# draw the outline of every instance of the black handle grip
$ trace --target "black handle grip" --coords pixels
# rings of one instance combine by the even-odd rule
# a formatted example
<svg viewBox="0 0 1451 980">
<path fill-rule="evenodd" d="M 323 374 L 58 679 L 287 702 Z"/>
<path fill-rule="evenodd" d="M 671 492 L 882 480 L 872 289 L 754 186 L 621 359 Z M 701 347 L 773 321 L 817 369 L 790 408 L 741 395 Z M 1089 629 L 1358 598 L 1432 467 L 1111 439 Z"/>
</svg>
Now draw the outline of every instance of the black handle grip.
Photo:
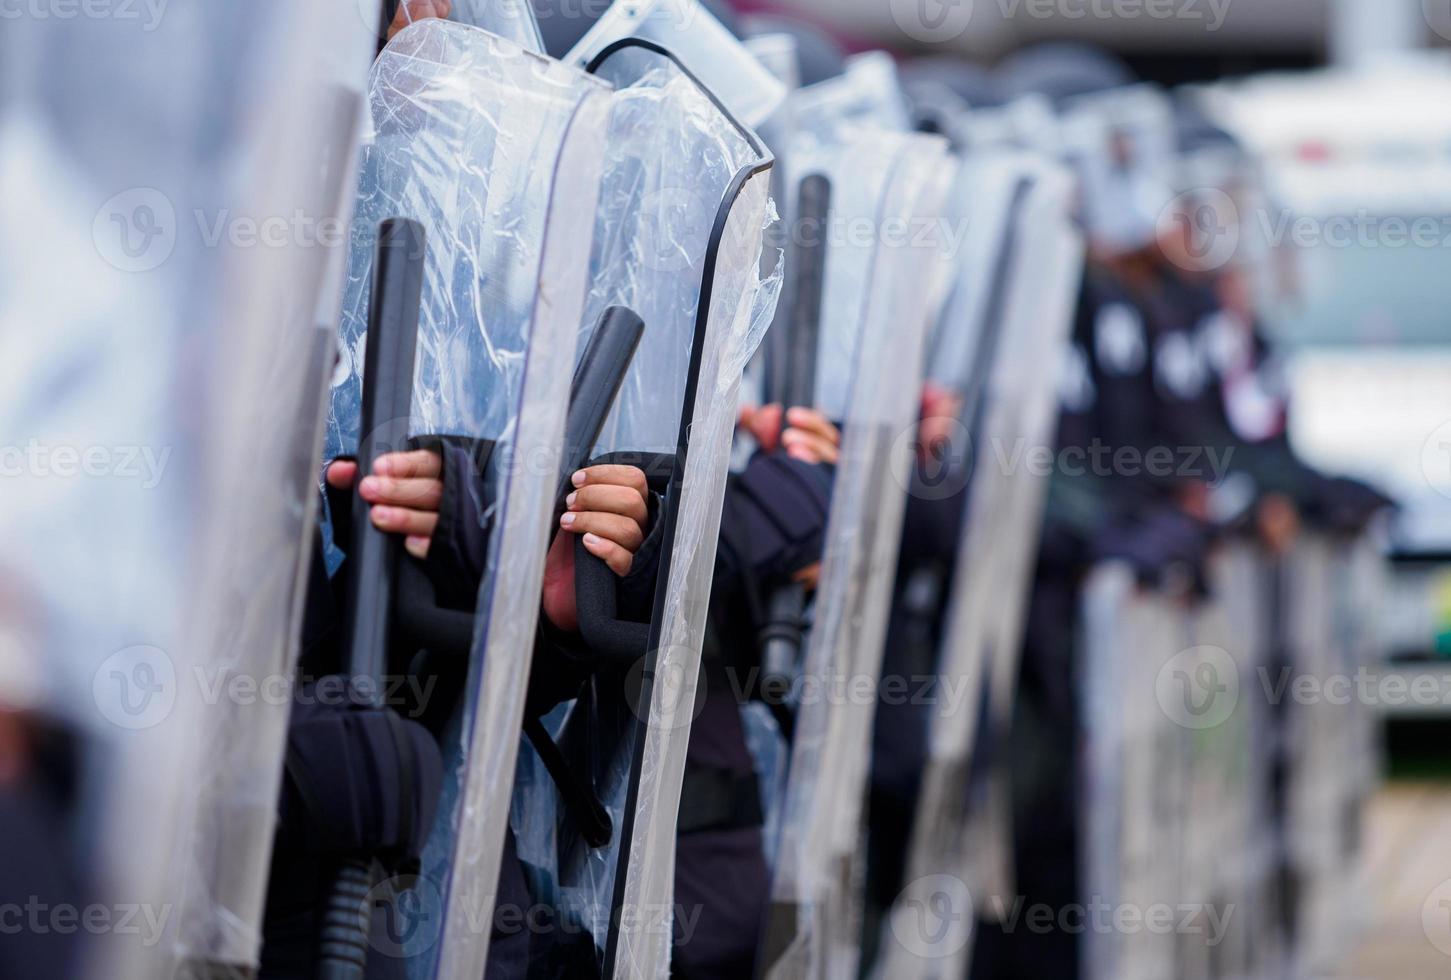
<svg viewBox="0 0 1451 980">
<path fill-rule="evenodd" d="M 777 386 L 774 399 L 786 407 L 811 407 L 815 400 L 815 386 L 827 259 L 826 231 L 832 200 L 832 182 L 822 174 L 804 177 L 798 193 L 798 211 L 802 229 L 816 229 L 813 238 L 798 242 L 793 252 L 790 329 L 788 354 L 785 368 L 772 377 Z M 792 583 L 774 590 L 768 600 L 767 619 L 757 639 L 761 647 L 760 694 L 775 709 L 784 729 L 788 728 L 784 700 L 799 672 L 804 633 L 805 587 Z"/>
<path fill-rule="evenodd" d="M 588 462 L 643 336 L 644 322 L 629 309 L 615 307 L 603 313 L 576 370 L 572 386 L 561 466 L 560 483 L 555 497 L 554 529 L 565 508 L 565 499 L 574 489 L 569 477 Z M 471 651 L 475 622 L 475 612 L 441 608 L 424 573 L 412 563 L 405 563 L 398 569 L 396 609 L 402 634 L 412 643 L 437 655 L 468 657 Z"/>
<path fill-rule="evenodd" d="M 358 458 L 359 484 L 380 455 L 407 450 L 425 249 L 423 226 L 408 219 L 388 219 L 379 227 L 365 359 Z M 369 520 L 355 520 L 348 555 L 350 567 L 345 628 L 346 668 L 352 680 L 351 695 L 376 707 L 382 704 L 399 542 L 375 528 Z M 365 899 L 372 883 L 372 859 L 360 856 L 343 864 L 326 901 L 319 948 L 318 969 L 319 980 L 363 980 L 367 958 L 369 917 Z M 354 488 L 354 512 L 363 515 L 368 506 Z"/>
<path fill-rule="evenodd" d="M 565 499 L 574 489 L 571 482 L 572 475 L 588 463 L 643 337 L 645 323 L 636 313 L 624 307 L 611 307 L 602 314 L 579 362 L 573 379 L 565 435 L 560 481 L 555 503 L 556 524 L 565 509 Z"/>
<path fill-rule="evenodd" d="M 826 236 L 832 199 L 832 185 L 828 178 L 820 174 L 808 176 L 801 181 L 798 195 L 800 222 L 803 229 L 816 229 L 814 237 L 797 245 L 793 252 L 789 356 L 783 375 L 779 401 L 784 407 L 811 407 L 815 401 L 816 377 L 828 250 Z"/>
<path fill-rule="evenodd" d="M 423 276 L 424 232 L 422 226 L 410 220 L 390 219 L 380 226 L 366 346 L 358 458 L 359 484 L 380 456 L 407 450 L 419 311 Z M 348 558 L 350 567 L 345 634 L 346 668 L 354 679 L 381 679 L 386 671 L 392 594 L 399 544 L 397 537 L 380 531 L 366 519 L 355 520 Z M 354 486 L 354 514 L 366 514 L 368 506 Z"/>
</svg>

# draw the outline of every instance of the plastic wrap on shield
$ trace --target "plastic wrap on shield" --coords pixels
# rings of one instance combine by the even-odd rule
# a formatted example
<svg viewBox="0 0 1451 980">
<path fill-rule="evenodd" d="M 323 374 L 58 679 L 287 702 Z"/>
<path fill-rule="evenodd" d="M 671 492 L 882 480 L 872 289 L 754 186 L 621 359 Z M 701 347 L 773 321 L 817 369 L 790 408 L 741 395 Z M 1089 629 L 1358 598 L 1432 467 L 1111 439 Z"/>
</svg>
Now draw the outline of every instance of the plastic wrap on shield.
<svg viewBox="0 0 1451 980">
<path fill-rule="evenodd" d="M 955 480 L 922 491 L 959 495 L 965 514 L 935 673 L 960 691 L 941 699 L 929 716 L 928 756 L 907 854 L 907 888 L 899 897 L 883 935 L 879 976 L 924 976 L 966 967 L 973 916 L 963 907 L 941 917 L 942 930 L 922 930 L 912 921 L 913 911 L 942 894 L 951 903 L 1005 893 L 1007 873 L 995 864 L 1010 851 L 1005 775 L 993 759 L 987 767 L 972 765 L 981 706 L 985 706 L 996 744 L 1004 744 L 1025 612 L 1047 481 L 1021 469 L 976 465 L 963 485 Z M 974 207 L 997 220 L 980 219 L 970 224 L 958 291 L 938 340 L 939 353 L 951 350 L 961 361 L 937 365 L 938 377 L 964 397 L 963 425 L 974 445 L 995 447 L 1048 445 L 1055 420 L 1057 363 L 1065 348 L 1083 259 L 1082 241 L 1068 221 L 1072 182 L 1062 168 L 1024 153 L 990 154 L 969 164 Z"/>
<path fill-rule="evenodd" d="M 676 804 L 659 802 L 679 792 L 692 693 L 685 691 L 686 717 L 663 736 L 641 724 L 683 696 L 677 687 L 685 676 L 694 690 L 737 392 L 743 369 L 774 311 L 780 276 L 760 276 L 764 229 L 772 215 L 767 190 L 770 159 L 753 135 L 736 123 L 671 57 L 647 45 L 626 45 L 605 55 L 593 70 L 616 85 L 593 249 L 586 325 L 611 306 L 629 306 L 646 322 L 645 336 L 600 442 L 599 452 L 660 453 L 673 459 L 685 438 L 688 456 L 661 511 L 667 548 L 662 564 L 663 616 L 652 624 L 655 688 L 646 696 L 629 690 L 641 684 L 641 670 L 600 675 L 583 696 L 548 717 L 545 724 L 604 805 L 614 827 L 614 840 L 596 849 L 581 840 L 532 747 L 523 751 L 512 810 L 521 859 L 544 875 L 564 915 L 588 930 L 601 950 L 609 946 L 622 855 L 628 853 L 626 900 L 642 911 L 622 924 L 615 957 L 621 976 L 662 974 L 668 964 L 673 865 L 661 873 L 653 862 L 672 862 Z M 635 763 L 641 730 L 647 731 L 641 766 Z M 706 284 L 711 286 L 709 309 L 701 308 Z M 626 813 L 633 782 L 636 811 Z M 637 718 L 635 712 L 648 703 L 652 715 Z"/>
<path fill-rule="evenodd" d="M 170 10 L 159 19 L 15 19 L 0 38 L 8 78 L 0 99 L 0 211 L 9 227 L 30 229 L 3 251 L 0 330 L 7 375 L 0 418 L 5 446 L 37 447 L 25 476 L 9 487 L 4 536 L 26 563 L 3 570 L 6 637 L 38 658 L 26 707 L 68 732 L 80 764 L 69 806 L 53 815 L 47 863 L 75 889 L 45 899 L 80 907 L 135 908 L 144 928 L 65 936 L 70 963 L 23 963 L 37 976 L 171 976 L 182 959 L 206 960 L 223 970 L 253 967 L 281 757 L 277 720 L 286 716 L 299 572 L 309 533 L 326 361 L 331 351 L 316 327 L 332 251 L 314 233 L 335 226 L 372 35 L 353 2 L 280 4 Z M 279 246 L 252 247 L 236 215 L 294 230 Z M 6 887 L 27 888 L 20 864 L 7 855 Z M 296 213 L 313 219 L 305 233 L 291 220 Z M 272 492 L 254 492 L 261 473 Z"/>
<path fill-rule="evenodd" d="M 898 132 L 911 131 L 911 119 L 893 58 L 884 52 L 871 52 L 851 58 L 843 75 L 796 90 L 789 96 L 802 128 L 815 129 L 819 122 L 833 126 L 843 121 L 858 125 L 882 128 Z"/>
<path fill-rule="evenodd" d="M 722 202 L 742 168 L 750 165 L 759 155 L 744 133 L 711 102 L 710 95 L 669 58 L 647 49 L 625 47 L 606 58 L 596 74 L 618 85 L 611 116 L 606 176 L 593 248 L 590 289 L 585 320 L 590 325 L 610 306 L 623 306 L 636 312 L 646 323 L 646 334 L 601 437 L 598 453 L 629 452 L 673 453 L 677 447 L 703 278 L 706 271 L 708 246 Z"/>
<path fill-rule="evenodd" d="M 681 504 L 658 641 L 652 645 L 654 680 L 644 718 L 642 760 L 622 909 L 649 924 L 645 929 L 622 929 L 613 973 L 618 978 L 654 977 L 663 980 L 669 972 L 674 904 L 674 842 L 707 615 L 742 373 L 772 320 L 780 287 L 779 271 L 765 283 L 758 279 L 766 224 L 771 218 L 768 172 L 755 173 L 742 188 L 725 228 L 725 244 L 717 260 L 704 360 L 691 417 L 688 452 L 680 495 Z"/>
<path fill-rule="evenodd" d="M 765 976 L 854 975 L 858 956 L 860 919 L 860 837 L 873 704 L 852 705 L 841 686 L 878 677 L 907 485 L 908 457 L 919 399 L 928 324 L 940 311 L 927 309 L 945 242 L 934 237 L 918 247 L 887 239 L 886 228 L 939 220 L 956 167 L 942 139 L 861 128 L 841 129 L 839 150 L 821 161 L 833 187 L 833 221 L 864 220 L 882 234 L 830 241 L 825 286 L 831 304 L 836 290 L 855 294 L 838 337 L 835 324 L 821 336 L 821 360 L 844 354 L 853 371 L 835 406 L 844 428 L 813 627 L 806 651 L 790 770 L 784 800 L 762 969 Z M 849 279 L 842 272 L 849 267 L 861 278 Z M 834 319 L 830 311 L 823 314 L 823 328 Z M 821 395 L 833 389 L 817 381 Z"/>
<path fill-rule="evenodd" d="M 335 384 L 330 450 L 345 449 L 356 437 L 361 355 L 365 337 L 373 232 L 385 216 L 419 220 L 429 235 L 421 307 L 412 433 L 422 435 L 450 434 L 496 442 L 478 511 L 489 530 L 489 551 L 480 588 L 467 681 L 445 736 L 446 775 L 440 814 L 426 847 L 417 901 L 442 905 L 424 911 L 438 927 L 401 950 L 415 976 L 478 977 L 484 968 L 492 912 L 536 625 L 569 386 L 588 282 L 590 229 L 599 189 L 610 89 L 600 81 L 481 30 L 432 19 L 403 30 L 378 57 L 369 84 L 375 136 L 364 154 L 352 267 L 341 329 L 344 348 L 354 356 Z"/>
<path fill-rule="evenodd" d="M 409 216 L 435 232 L 429 240 L 412 431 L 416 434 L 457 434 L 496 440 L 506 435 L 515 417 L 531 320 L 538 302 L 536 278 L 544 248 L 536 229 L 544 227 L 555 171 L 534 166 L 540 147 L 561 146 L 573 117 L 569 109 L 585 97 L 580 87 L 607 89 L 558 64 L 486 32 L 429 19 L 400 32 L 374 66 L 370 88 L 376 135 L 364 154 L 350 269 L 341 327 L 342 361 L 334 382 L 327 451 L 336 454 L 355 446 L 368 301 L 369 270 L 377 225 L 384 217 Z"/>
<path fill-rule="evenodd" d="M 616 0 L 564 60 L 585 67 L 611 46 L 625 39 L 638 38 L 660 46 L 670 52 L 715 95 L 723 101 L 733 115 L 749 128 L 758 127 L 773 114 L 785 96 L 785 88 L 699 0 Z"/>
</svg>

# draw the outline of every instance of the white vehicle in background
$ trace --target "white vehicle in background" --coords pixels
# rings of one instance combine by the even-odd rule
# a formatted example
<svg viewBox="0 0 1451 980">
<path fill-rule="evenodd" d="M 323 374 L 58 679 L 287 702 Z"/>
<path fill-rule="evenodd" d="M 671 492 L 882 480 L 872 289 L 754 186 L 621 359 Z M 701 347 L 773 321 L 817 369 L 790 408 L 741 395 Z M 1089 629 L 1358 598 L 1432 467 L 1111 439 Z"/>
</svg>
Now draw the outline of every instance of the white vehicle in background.
<svg viewBox="0 0 1451 980">
<path fill-rule="evenodd" d="M 1252 250 L 1266 328 L 1287 353 L 1287 378 L 1292 402 L 1291 439 L 1312 465 L 1364 479 L 1391 493 L 1402 506 L 1389 535 L 1395 567 L 1386 647 L 1400 658 L 1434 655 L 1451 660 L 1451 59 L 1422 52 L 1309 75 L 1272 75 L 1205 88 L 1195 93 L 1209 114 L 1247 148 L 1260 168 L 1265 196 L 1239 217 L 1243 248 Z"/>
</svg>

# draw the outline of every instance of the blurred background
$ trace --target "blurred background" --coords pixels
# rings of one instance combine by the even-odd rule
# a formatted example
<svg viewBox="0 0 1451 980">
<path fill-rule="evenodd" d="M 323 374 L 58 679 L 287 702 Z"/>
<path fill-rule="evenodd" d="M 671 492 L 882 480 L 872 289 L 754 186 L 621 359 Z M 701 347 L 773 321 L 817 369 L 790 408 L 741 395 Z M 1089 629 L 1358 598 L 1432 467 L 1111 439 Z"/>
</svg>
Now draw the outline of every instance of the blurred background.
<svg viewBox="0 0 1451 980">
<path fill-rule="evenodd" d="M 786 18 L 818 29 L 850 52 L 883 47 L 897 55 L 904 80 L 944 83 L 972 106 L 999 106 L 1035 72 L 1038 91 L 1114 64 L 1122 76 L 1104 83 L 1155 82 L 1191 99 L 1246 150 L 1257 169 L 1264 202 L 1239 218 L 1240 248 L 1253 250 L 1257 304 L 1263 328 L 1278 352 L 1290 407 L 1289 437 L 1296 452 L 1312 466 L 1374 483 L 1400 505 L 1382 532 L 1391 570 L 1377 617 L 1377 691 L 1419 691 L 1419 695 L 1370 697 L 1384 781 L 1369 801 L 1359 839 L 1359 866 L 1339 884 L 1356 913 L 1351 956 L 1323 969 L 1345 977 L 1410 978 L 1447 976 L 1448 958 L 1429 937 L 1437 927 L 1433 897 L 1451 873 L 1451 330 L 1451 2 L 1432 0 L 735 0 L 735 15 L 763 30 Z"/>
</svg>

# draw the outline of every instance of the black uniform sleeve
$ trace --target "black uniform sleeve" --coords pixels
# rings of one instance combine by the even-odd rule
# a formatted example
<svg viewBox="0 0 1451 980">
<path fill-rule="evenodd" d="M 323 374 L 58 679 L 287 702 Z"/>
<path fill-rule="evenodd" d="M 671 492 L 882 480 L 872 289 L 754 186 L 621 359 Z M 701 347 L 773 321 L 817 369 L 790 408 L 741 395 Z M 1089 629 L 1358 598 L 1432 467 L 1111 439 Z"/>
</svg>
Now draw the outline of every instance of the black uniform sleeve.
<svg viewBox="0 0 1451 980">
<path fill-rule="evenodd" d="M 732 477 L 727 489 L 716 568 L 715 592 L 733 592 L 750 583 L 763 590 L 788 581 L 797 573 L 822 560 L 835 473 L 834 467 L 806 463 L 778 454 L 758 454 L 743 472 Z"/>
</svg>

